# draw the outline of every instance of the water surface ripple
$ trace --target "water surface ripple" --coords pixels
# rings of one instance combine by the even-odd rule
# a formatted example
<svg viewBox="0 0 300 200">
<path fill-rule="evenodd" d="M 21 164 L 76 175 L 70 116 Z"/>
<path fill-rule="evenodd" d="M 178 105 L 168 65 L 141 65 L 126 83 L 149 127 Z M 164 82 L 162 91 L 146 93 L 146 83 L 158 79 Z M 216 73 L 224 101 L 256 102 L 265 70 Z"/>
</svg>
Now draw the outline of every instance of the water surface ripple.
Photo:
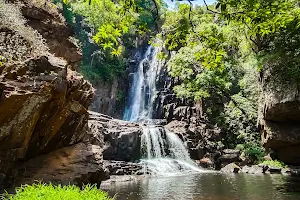
<svg viewBox="0 0 300 200">
<path fill-rule="evenodd" d="M 112 196 L 117 194 L 116 200 L 199 200 L 280 200 L 300 200 L 300 178 L 280 175 L 259 175 L 237 174 L 205 173 L 201 173 L 199 174 L 192 174 L 187 176 L 161 177 L 152 177 L 147 179 L 143 179 L 138 181 L 118 184 L 118 183 L 112 185 L 108 188 L 102 188 L 105 190 Z"/>
</svg>

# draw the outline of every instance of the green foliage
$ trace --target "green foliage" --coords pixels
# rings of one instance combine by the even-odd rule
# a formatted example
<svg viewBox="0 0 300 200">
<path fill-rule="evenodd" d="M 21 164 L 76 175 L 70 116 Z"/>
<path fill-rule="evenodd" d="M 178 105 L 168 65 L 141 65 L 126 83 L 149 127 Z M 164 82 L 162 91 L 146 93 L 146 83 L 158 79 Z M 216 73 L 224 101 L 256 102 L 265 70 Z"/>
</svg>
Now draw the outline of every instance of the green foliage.
<svg viewBox="0 0 300 200">
<path fill-rule="evenodd" d="M 220 5 L 221 9 L 221 14 L 228 20 L 233 20 L 238 22 L 246 26 L 249 36 L 263 36 L 272 34 L 283 29 L 294 20 L 298 21 L 299 13 L 297 6 L 298 1 L 294 0 L 243 0 L 239 1 L 231 0 L 221 0 L 216 6 Z"/>
<path fill-rule="evenodd" d="M 257 66 L 258 66 L 257 57 L 252 53 L 251 46 L 244 35 L 243 27 L 237 22 L 229 22 L 217 15 L 215 15 L 201 7 L 196 7 L 190 14 L 187 5 L 183 5 L 166 15 L 166 21 L 162 28 L 165 35 L 161 35 L 164 45 L 167 49 L 175 51 L 167 63 L 169 74 L 173 77 L 179 79 L 179 84 L 174 87 L 175 94 L 180 98 L 201 99 L 205 99 L 205 113 L 212 122 L 222 128 L 222 142 L 226 148 L 234 148 L 239 144 L 243 145 L 245 155 L 253 160 L 260 160 L 263 156 L 263 149 L 260 144 L 260 135 L 256 126 L 257 114 L 258 91 Z M 187 26 L 182 26 L 184 20 L 187 20 Z M 180 35 L 180 40 L 175 37 Z"/>
<path fill-rule="evenodd" d="M 161 1 L 145 0 L 121 0 L 117 1 L 111 0 L 70 0 L 68 1 L 63 1 L 63 10 L 68 23 L 73 26 L 78 39 L 80 40 L 83 54 L 83 59 L 80 70 L 85 77 L 95 83 L 100 79 L 109 81 L 118 76 L 122 75 L 125 70 L 126 60 L 130 55 L 130 50 L 137 47 L 137 38 L 149 38 L 151 34 L 149 30 L 154 30 L 157 22 L 159 21 L 159 17 L 157 14 L 163 8 Z M 99 47 L 96 47 L 91 43 L 95 43 Z"/>
<path fill-rule="evenodd" d="M 71 2 L 71 8 L 74 13 L 84 16 L 86 21 L 94 27 L 97 31 L 93 38 L 96 43 L 101 45 L 104 49 L 109 48 L 114 52 L 114 55 L 120 55 L 122 50 L 121 45 L 121 35 L 128 32 L 129 28 L 135 20 L 135 16 L 130 12 L 122 17 L 120 8 L 117 4 L 110 0 L 93 0 L 91 4 L 87 1 L 79 1 Z"/>
<path fill-rule="evenodd" d="M 176 11 L 167 11 L 165 21 L 162 27 L 162 30 L 159 36 L 164 38 L 164 43 L 167 49 L 171 51 L 176 51 L 180 49 L 182 47 L 186 46 L 187 35 L 189 34 L 190 25 L 188 15 L 189 10 L 189 6 L 185 5 L 186 4 L 181 4 Z"/>
<path fill-rule="evenodd" d="M 126 62 L 123 59 L 117 58 L 113 56 L 108 52 L 104 52 L 96 51 L 91 55 L 92 59 L 91 63 L 85 64 L 83 61 L 80 68 L 80 71 L 86 78 L 96 84 L 98 80 L 111 81 L 118 75 L 122 75 L 125 69 Z"/>
<path fill-rule="evenodd" d="M 136 33 L 141 34 L 148 32 L 154 25 L 155 15 L 153 9 L 155 5 L 151 0 L 122 0 L 118 1 L 106 0 L 92 0 L 91 3 L 88 1 L 81 0 L 69 2 L 73 12 L 84 16 L 86 21 L 93 26 L 96 31 L 92 39 L 98 44 L 102 46 L 104 50 L 110 48 L 112 55 L 116 56 L 120 56 L 123 50 L 123 38 L 124 36 L 128 37 L 130 35 L 135 37 Z M 156 5 L 160 6 L 159 0 Z M 159 9 L 160 7 L 156 8 Z"/>
<path fill-rule="evenodd" d="M 266 160 L 261 163 L 262 164 L 267 165 L 270 167 L 287 168 L 287 164 L 286 166 L 283 162 L 276 160 Z"/>
<path fill-rule="evenodd" d="M 259 69 L 264 71 L 264 68 L 273 68 L 273 74 L 280 74 L 277 79 L 284 82 L 291 81 L 300 83 L 299 49 L 300 45 L 299 40 L 300 36 L 299 32 L 300 24 L 300 15 L 299 2 L 296 0 L 244 0 L 240 1 L 230 0 L 219 0 L 217 6 L 221 13 L 221 16 L 228 21 L 233 22 L 237 24 L 244 29 L 244 33 L 249 41 L 252 43 L 252 49 L 256 52 L 260 62 Z"/>
<path fill-rule="evenodd" d="M 54 200 L 52 199 L 69 200 L 73 199 L 80 200 L 113 200 L 109 197 L 107 193 L 100 190 L 95 186 L 89 185 L 83 186 L 82 190 L 78 187 L 73 185 L 63 186 L 59 185 L 55 186 L 51 184 L 43 184 L 39 183 L 31 185 L 26 185 L 16 188 L 16 194 L 12 195 L 6 193 L 6 194 L 2 195 L 1 199 L 6 200 Z"/>
<path fill-rule="evenodd" d="M 238 31 L 232 26 L 225 26 L 220 23 L 215 23 L 214 18 L 206 14 L 200 6 L 195 10 L 193 19 L 198 19 L 193 22 L 194 26 L 195 27 L 187 26 L 188 30 L 182 31 L 180 26 L 174 29 L 173 26 L 178 26 L 177 20 L 173 21 L 174 15 L 181 20 L 181 15 L 183 19 L 187 18 L 186 12 L 181 12 L 182 9 L 187 9 L 186 6 L 181 6 L 176 14 L 169 15 L 171 19 L 168 22 L 168 14 L 167 17 L 166 22 L 171 23 L 163 26 L 165 30 L 173 30 L 171 31 L 166 31 L 170 36 L 166 37 L 164 45 L 168 47 L 172 51 L 174 46 L 178 52 L 173 56 L 171 58 L 167 65 L 170 75 L 174 77 L 179 77 L 182 82 L 182 84 L 175 87 L 174 89 L 179 97 L 185 97 L 197 99 L 203 98 L 207 98 L 214 94 L 222 96 L 223 93 L 227 93 L 230 91 L 231 85 L 228 75 L 228 70 L 233 64 L 234 57 L 236 57 L 239 53 L 237 49 L 239 44 Z M 182 35 L 186 38 L 180 40 L 173 38 L 173 37 L 177 35 Z M 174 39 L 170 48 L 170 37 Z"/>
<path fill-rule="evenodd" d="M 245 146 L 245 150 L 246 156 L 250 157 L 253 160 L 257 162 L 258 161 L 262 160 L 262 159 L 264 156 L 264 149 L 260 146 L 255 143 L 246 143 Z"/>
</svg>

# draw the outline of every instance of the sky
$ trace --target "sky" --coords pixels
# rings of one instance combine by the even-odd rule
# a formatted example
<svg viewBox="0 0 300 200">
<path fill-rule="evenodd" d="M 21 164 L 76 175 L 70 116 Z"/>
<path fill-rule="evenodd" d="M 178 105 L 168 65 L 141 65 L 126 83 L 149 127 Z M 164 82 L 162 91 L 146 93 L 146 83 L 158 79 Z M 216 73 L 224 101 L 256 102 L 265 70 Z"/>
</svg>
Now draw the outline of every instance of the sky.
<svg viewBox="0 0 300 200">
<path fill-rule="evenodd" d="M 174 8 L 176 2 L 174 0 L 173 2 L 170 0 L 164 0 L 168 5 L 170 9 Z M 192 1 L 193 4 L 196 5 L 204 5 L 203 0 L 196 0 Z M 208 4 L 211 4 L 215 2 L 217 0 L 206 0 L 207 5 Z M 188 1 L 184 1 L 182 2 L 188 3 Z"/>
</svg>

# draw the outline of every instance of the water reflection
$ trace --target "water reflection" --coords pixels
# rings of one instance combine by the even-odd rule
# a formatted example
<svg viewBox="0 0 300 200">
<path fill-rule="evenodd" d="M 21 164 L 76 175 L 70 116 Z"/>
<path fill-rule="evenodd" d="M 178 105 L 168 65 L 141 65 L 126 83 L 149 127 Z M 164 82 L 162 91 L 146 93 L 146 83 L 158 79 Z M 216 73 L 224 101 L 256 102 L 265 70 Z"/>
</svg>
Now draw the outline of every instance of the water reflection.
<svg viewBox="0 0 300 200">
<path fill-rule="evenodd" d="M 108 188 L 103 188 L 113 195 L 117 194 L 117 200 L 123 200 L 127 199 L 134 200 L 211 200 L 233 200 L 237 199 L 250 200 L 264 200 L 268 199 L 281 200 L 300 200 L 300 179 L 298 178 L 279 175 L 262 175 L 232 174 L 217 174 L 207 173 L 187 176 L 167 177 L 155 177 L 134 182 L 112 185 Z"/>
</svg>

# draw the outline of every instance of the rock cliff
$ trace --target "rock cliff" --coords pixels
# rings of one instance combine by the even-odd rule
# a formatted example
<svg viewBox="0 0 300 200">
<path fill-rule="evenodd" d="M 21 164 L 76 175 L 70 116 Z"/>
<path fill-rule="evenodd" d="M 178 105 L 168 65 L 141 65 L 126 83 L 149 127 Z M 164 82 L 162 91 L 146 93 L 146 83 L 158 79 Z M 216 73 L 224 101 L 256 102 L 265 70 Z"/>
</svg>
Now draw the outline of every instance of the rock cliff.
<svg viewBox="0 0 300 200">
<path fill-rule="evenodd" d="M 158 73 L 156 87 L 158 91 L 154 106 L 154 118 L 167 120 L 167 124 L 165 128 L 172 132 L 176 133 L 185 143 L 188 149 L 192 159 L 196 160 L 207 159 L 214 163 L 210 166 L 213 168 L 217 167 L 216 164 L 218 157 L 222 154 L 221 131 L 218 127 L 213 126 L 206 118 L 203 111 L 204 110 L 202 102 L 195 102 L 191 100 L 183 98 L 177 98 L 172 88 L 179 83 L 177 79 L 170 77 L 165 66 L 163 66 Z"/>
<path fill-rule="evenodd" d="M 299 85 L 288 80 L 283 80 L 280 74 L 276 72 L 274 66 L 268 66 L 261 75 L 261 94 L 259 116 L 259 124 L 261 128 L 262 135 L 262 139 L 264 146 L 271 154 L 274 158 L 279 159 L 288 164 L 295 165 L 300 165 L 300 104 Z"/>
<path fill-rule="evenodd" d="M 94 92 L 93 86 L 74 70 L 81 58 L 81 54 L 70 38 L 72 33 L 66 24 L 57 7 L 49 1 L 13 0 L 6 2 L 0 0 L 0 53 L 3 64 L 0 69 L 0 167 L 1 181 L 8 185 L 16 181 L 20 183 L 29 182 L 38 178 L 47 181 L 58 181 L 64 183 L 70 182 L 80 184 L 89 182 L 98 183 L 105 178 L 105 172 L 101 167 L 103 142 L 96 143 L 95 135 L 91 136 L 88 125 L 89 114 L 87 110 L 92 101 Z"/>
</svg>

